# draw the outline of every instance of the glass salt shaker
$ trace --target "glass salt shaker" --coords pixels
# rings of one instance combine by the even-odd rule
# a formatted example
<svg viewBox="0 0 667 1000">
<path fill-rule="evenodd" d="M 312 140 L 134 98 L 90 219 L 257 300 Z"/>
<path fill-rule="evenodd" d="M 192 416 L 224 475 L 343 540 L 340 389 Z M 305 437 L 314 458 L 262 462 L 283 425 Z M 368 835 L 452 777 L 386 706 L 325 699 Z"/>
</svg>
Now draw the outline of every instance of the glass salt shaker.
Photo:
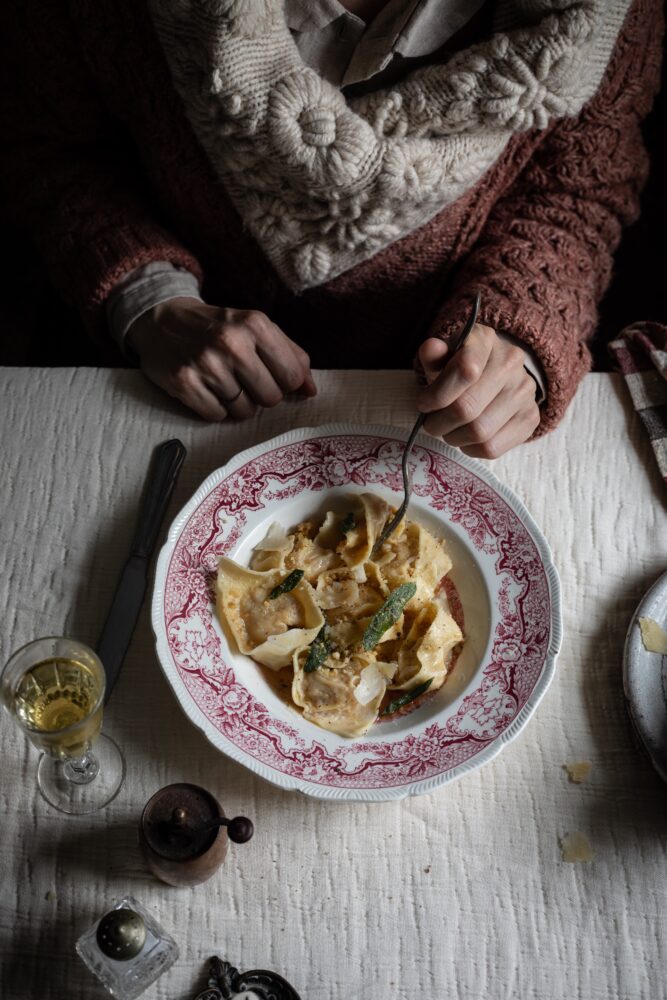
<svg viewBox="0 0 667 1000">
<path fill-rule="evenodd" d="M 125 896 L 91 928 L 80 937 L 76 944 L 77 953 L 91 971 L 101 982 L 111 995 L 123 1000 L 135 1000 L 177 960 L 179 953 L 176 943 L 133 896 Z"/>
</svg>

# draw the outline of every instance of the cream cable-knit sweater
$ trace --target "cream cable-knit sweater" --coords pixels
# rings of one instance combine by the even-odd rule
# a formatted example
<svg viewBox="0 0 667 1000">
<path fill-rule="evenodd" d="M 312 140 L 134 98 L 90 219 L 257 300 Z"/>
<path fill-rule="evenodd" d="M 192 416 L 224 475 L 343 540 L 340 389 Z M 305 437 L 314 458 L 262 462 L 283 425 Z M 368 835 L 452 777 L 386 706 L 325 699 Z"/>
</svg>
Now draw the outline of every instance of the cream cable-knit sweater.
<svg viewBox="0 0 667 1000">
<path fill-rule="evenodd" d="M 324 283 L 419 227 L 471 188 L 501 155 L 513 133 L 547 126 L 552 119 L 576 115 L 598 88 L 631 0 L 498 0 L 494 37 L 457 54 L 447 64 L 424 67 L 392 88 L 347 101 L 339 91 L 303 64 L 286 24 L 281 0 L 148 0 L 153 20 L 191 124 L 240 214 L 282 279 L 296 291 Z"/>
</svg>

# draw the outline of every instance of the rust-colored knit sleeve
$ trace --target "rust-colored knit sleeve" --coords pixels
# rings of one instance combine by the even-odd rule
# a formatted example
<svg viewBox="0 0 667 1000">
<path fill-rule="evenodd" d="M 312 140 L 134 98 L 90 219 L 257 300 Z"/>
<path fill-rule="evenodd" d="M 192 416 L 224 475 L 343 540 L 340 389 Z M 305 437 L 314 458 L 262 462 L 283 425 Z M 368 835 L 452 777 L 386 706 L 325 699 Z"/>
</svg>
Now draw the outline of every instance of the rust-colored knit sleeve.
<svg viewBox="0 0 667 1000">
<path fill-rule="evenodd" d="M 619 243 L 622 227 L 633 221 L 639 213 L 639 194 L 649 170 L 640 128 L 659 86 L 663 20 L 660 0 L 636 0 L 628 15 L 600 89 L 576 118 L 562 120 L 549 131 L 510 190 L 496 203 L 474 247 L 454 278 L 452 293 L 439 312 L 430 333 L 446 339 L 464 324 L 476 288 L 482 291 L 480 322 L 512 334 L 533 349 L 545 371 L 547 397 L 537 435 L 551 429 L 561 418 L 591 362 L 586 342 L 593 336 L 597 321 L 597 306 L 611 278 L 614 251 Z"/>
<path fill-rule="evenodd" d="M 200 275 L 200 267 L 192 254 L 151 217 L 140 192 L 140 166 L 131 142 L 102 104 L 77 46 L 75 26 L 69 19 L 64 0 L 25 0 L 9 4 L 3 14 L 2 83 L 0 98 L 0 127 L 4 148 L 0 169 L 4 196 L 11 220 L 31 234 L 55 285 L 64 298 L 77 307 L 91 333 L 103 341 L 107 336 L 103 307 L 108 294 L 123 274 L 135 267 L 156 260 L 169 261 Z"/>
</svg>

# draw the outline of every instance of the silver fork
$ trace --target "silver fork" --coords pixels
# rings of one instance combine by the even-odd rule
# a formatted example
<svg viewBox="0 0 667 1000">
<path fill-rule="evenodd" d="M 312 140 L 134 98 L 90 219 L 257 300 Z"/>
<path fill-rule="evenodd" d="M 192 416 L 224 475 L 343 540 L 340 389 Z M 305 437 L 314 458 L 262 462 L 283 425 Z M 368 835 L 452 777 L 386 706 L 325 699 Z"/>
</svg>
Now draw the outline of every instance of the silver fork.
<svg viewBox="0 0 667 1000">
<path fill-rule="evenodd" d="M 395 530 L 405 515 L 410 498 L 411 484 L 408 468 L 408 460 L 416 437 L 428 415 L 421 412 L 410 433 L 403 453 L 401 466 L 403 479 L 404 497 L 403 501 L 392 520 L 386 525 L 375 543 L 371 552 L 371 559 L 375 558 L 385 542 Z M 481 302 L 481 293 L 477 291 L 472 309 L 467 321 L 447 358 L 447 364 L 466 341 L 476 322 Z"/>
</svg>

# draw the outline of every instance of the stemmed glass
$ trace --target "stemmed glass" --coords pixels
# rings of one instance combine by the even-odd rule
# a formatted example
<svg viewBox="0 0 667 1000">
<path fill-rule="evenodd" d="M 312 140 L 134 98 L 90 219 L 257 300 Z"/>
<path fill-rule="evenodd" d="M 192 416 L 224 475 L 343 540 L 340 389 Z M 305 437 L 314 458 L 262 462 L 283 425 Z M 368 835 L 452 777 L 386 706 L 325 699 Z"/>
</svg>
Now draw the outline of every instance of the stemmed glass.
<svg viewBox="0 0 667 1000">
<path fill-rule="evenodd" d="M 94 812 L 110 802 L 120 790 L 125 776 L 125 760 L 115 741 L 101 733 L 105 687 L 105 672 L 101 662 L 93 650 L 77 640 L 63 637 L 45 637 L 28 643 L 13 654 L 2 671 L 0 689 L 5 708 L 42 754 L 37 770 L 38 787 L 45 800 L 61 811 L 70 814 L 82 814 Z"/>
</svg>

